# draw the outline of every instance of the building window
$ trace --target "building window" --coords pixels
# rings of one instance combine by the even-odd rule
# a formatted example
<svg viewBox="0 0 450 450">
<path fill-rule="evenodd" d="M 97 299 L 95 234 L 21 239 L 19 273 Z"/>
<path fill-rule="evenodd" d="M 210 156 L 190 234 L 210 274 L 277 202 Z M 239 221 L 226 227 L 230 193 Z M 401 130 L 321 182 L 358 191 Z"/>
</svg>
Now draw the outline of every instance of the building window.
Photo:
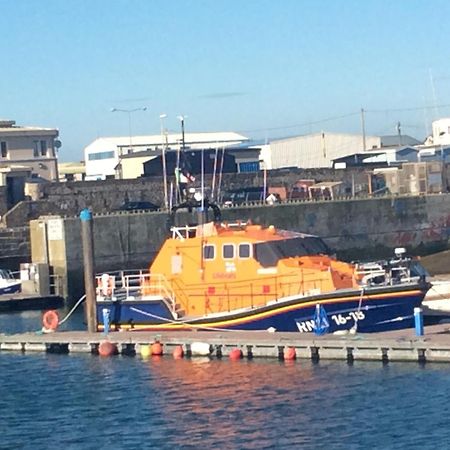
<svg viewBox="0 0 450 450">
<path fill-rule="evenodd" d="M 88 155 L 88 159 L 91 161 L 96 160 L 110 159 L 114 158 L 114 151 L 108 151 L 104 152 L 92 153 Z"/>
<path fill-rule="evenodd" d="M 47 156 L 47 141 L 43 140 L 41 140 L 40 143 L 40 152 L 41 156 Z"/>
<path fill-rule="evenodd" d="M 5 141 L 1 141 L 3 142 L 0 142 L 0 149 L 1 153 L 0 154 L 2 158 L 7 158 L 8 154 L 7 143 Z"/>
<path fill-rule="evenodd" d="M 215 246 L 213 245 L 205 245 L 203 248 L 203 258 L 206 260 L 210 260 L 214 259 L 215 255 Z"/>
<path fill-rule="evenodd" d="M 39 158 L 39 141 L 33 141 L 33 157 L 37 158 L 38 156 Z"/>
<path fill-rule="evenodd" d="M 239 163 L 239 172 L 243 173 L 244 172 L 258 172 L 260 168 L 259 165 L 259 161 L 255 161 L 257 162 L 243 162 Z"/>
</svg>

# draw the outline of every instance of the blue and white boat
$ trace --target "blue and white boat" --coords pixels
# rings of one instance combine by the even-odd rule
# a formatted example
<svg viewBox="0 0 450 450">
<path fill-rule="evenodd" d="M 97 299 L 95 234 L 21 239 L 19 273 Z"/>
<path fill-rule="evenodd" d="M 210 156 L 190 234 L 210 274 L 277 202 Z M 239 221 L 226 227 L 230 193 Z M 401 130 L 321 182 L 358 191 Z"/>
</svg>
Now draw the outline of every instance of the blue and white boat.
<svg viewBox="0 0 450 450">
<path fill-rule="evenodd" d="M 0 295 L 9 294 L 13 293 L 20 292 L 21 288 L 21 283 L 20 279 L 15 278 L 13 274 L 10 270 L 4 269 L 0 269 Z"/>
</svg>

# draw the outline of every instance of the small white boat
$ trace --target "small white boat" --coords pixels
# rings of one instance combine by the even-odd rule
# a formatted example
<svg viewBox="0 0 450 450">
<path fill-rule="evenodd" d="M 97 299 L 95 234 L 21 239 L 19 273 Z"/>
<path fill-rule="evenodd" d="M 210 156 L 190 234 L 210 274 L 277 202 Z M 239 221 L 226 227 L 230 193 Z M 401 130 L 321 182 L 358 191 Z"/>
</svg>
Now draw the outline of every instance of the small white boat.
<svg viewBox="0 0 450 450">
<path fill-rule="evenodd" d="M 13 273 L 9 270 L 5 269 L 0 269 L 0 295 L 13 293 L 21 291 L 21 280 L 14 277 Z"/>
</svg>

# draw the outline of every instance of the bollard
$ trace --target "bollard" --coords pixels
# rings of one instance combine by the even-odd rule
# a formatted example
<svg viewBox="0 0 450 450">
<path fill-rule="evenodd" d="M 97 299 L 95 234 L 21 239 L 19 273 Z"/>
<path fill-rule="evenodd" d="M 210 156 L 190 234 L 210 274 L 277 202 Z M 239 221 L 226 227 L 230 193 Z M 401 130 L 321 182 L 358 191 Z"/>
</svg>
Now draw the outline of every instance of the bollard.
<svg viewBox="0 0 450 450">
<path fill-rule="evenodd" d="M 424 334 L 423 315 L 421 307 L 417 307 L 413 309 L 415 310 L 414 311 L 415 330 L 417 336 L 423 336 Z"/>
<path fill-rule="evenodd" d="M 107 308 L 103 308 L 102 312 L 103 316 L 104 332 L 105 335 L 107 335 L 109 331 L 110 325 L 110 310 Z"/>
</svg>

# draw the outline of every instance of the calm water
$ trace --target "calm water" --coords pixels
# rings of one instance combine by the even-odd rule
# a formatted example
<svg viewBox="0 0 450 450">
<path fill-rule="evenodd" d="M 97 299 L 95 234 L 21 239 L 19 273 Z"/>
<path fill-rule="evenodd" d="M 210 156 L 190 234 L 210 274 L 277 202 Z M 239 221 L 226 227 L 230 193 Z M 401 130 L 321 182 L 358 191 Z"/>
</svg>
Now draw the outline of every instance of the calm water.
<svg viewBox="0 0 450 450">
<path fill-rule="evenodd" d="M 198 359 L 174 361 L 170 357 L 143 359 L 139 356 L 104 358 L 88 355 L 15 354 L 3 352 L 0 356 L 0 437 L 0 449 L 126 449 L 150 448 L 161 449 L 189 448 L 240 449 L 288 448 L 293 449 L 358 449 L 449 448 L 450 444 L 450 365 L 388 364 L 358 362 L 351 366 L 343 362 L 322 362 L 315 364 L 304 361 L 288 364 L 270 360 L 238 361 Z M 13 329 L 15 321 L 30 331 L 39 324 L 39 316 L 33 313 L 0 317 L 0 330 Z"/>
</svg>

